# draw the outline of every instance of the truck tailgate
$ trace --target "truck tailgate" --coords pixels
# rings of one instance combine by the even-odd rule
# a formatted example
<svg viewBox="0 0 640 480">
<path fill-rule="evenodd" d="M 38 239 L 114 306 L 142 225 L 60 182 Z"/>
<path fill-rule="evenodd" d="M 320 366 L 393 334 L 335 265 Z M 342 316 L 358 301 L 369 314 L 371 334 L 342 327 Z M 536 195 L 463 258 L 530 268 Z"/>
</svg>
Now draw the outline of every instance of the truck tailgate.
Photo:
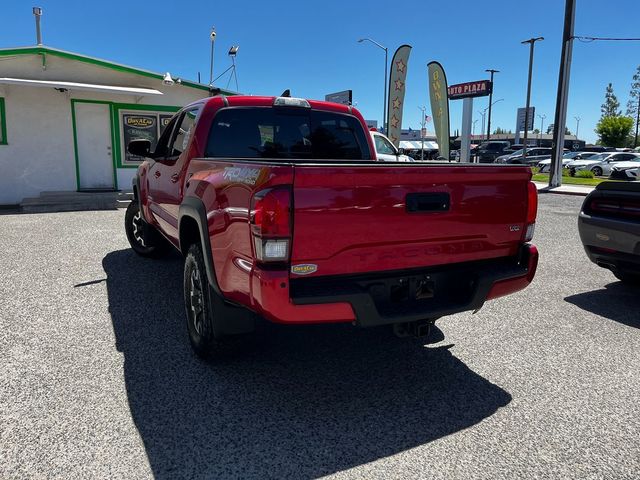
<svg viewBox="0 0 640 480">
<path fill-rule="evenodd" d="M 299 165 L 295 166 L 293 195 L 294 199 L 293 244 L 291 258 L 293 277 L 299 274 L 318 276 L 387 271 L 455 263 L 516 255 L 526 227 L 528 187 L 532 172 L 526 167 L 513 166 L 381 165 Z"/>
</svg>

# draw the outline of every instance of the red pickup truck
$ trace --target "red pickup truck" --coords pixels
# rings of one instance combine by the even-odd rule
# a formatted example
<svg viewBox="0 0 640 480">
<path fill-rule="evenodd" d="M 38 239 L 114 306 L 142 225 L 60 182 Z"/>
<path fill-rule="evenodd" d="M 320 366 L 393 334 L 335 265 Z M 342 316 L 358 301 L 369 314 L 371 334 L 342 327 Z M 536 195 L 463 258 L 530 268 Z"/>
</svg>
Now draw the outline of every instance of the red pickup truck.
<svg viewBox="0 0 640 480">
<path fill-rule="evenodd" d="M 484 302 L 525 288 L 533 280 L 538 260 L 537 249 L 531 243 L 537 211 L 537 193 L 527 166 L 378 162 L 364 119 L 356 109 L 345 105 L 287 97 L 216 96 L 188 105 L 173 117 L 152 153 L 149 140 L 132 140 L 127 150 L 147 159 L 140 165 L 133 186 L 135 196 L 126 213 L 125 228 L 132 248 L 142 256 L 158 256 L 171 245 L 184 254 L 184 296 L 189 337 L 195 352 L 202 356 L 226 349 L 238 334 L 252 333 L 257 317 L 284 324 L 347 322 L 360 326 L 393 325 L 397 335 L 425 335 L 437 317 L 480 308 Z"/>
</svg>

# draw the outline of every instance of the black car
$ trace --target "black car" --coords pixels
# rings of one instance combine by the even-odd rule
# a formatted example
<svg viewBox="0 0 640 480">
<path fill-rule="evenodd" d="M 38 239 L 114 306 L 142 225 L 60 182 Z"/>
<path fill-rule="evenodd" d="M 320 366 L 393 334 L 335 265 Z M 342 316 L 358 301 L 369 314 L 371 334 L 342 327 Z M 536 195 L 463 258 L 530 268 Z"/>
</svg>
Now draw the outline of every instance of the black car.
<svg viewBox="0 0 640 480">
<path fill-rule="evenodd" d="M 586 197 L 579 215 L 578 228 L 581 240 L 588 257 L 592 262 L 601 267 L 612 271 L 616 277 L 624 282 L 634 284 L 640 284 L 640 252 L 638 248 L 640 241 L 640 184 L 617 182 L 603 182 L 598 185 L 595 190 Z"/>
<path fill-rule="evenodd" d="M 510 141 L 490 141 L 488 142 L 484 142 L 478 147 L 474 153 L 478 158 L 479 163 L 493 163 L 496 158 L 500 156 L 505 154 L 511 147 Z"/>
</svg>

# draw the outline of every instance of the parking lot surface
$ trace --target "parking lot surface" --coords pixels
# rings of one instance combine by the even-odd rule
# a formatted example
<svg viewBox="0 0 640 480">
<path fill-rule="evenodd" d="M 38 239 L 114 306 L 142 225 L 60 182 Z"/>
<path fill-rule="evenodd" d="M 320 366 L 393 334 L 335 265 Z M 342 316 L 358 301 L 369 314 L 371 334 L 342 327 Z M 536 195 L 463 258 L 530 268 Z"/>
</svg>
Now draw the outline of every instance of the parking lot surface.
<svg viewBox="0 0 640 480">
<path fill-rule="evenodd" d="M 429 347 L 390 335 L 387 329 L 357 330 L 349 326 L 267 328 L 256 349 L 218 364 L 202 363 L 191 354 L 184 325 L 180 257 L 155 260 L 138 258 L 128 247 L 123 228 L 124 210 L 0 216 L 0 478 L 319 478 L 577 478 L 639 478 L 640 458 L 640 290 L 624 286 L 608 272 L 588 262 L 579 241 L 576 220 L 582 197 L 542 194 L 535 240 L 542 256 L 537 276 L 528 290 L 486 304 L 480 312 L 455 315 L 437 322 L 446 339 Z"/>
</svg>

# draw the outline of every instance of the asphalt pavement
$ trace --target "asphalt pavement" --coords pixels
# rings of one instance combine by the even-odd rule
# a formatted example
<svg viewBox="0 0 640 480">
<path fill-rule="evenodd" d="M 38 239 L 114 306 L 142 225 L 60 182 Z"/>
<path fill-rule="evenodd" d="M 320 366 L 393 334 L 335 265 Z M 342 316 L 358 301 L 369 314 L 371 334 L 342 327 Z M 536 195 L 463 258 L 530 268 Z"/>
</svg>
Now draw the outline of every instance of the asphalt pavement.
<svg viewBox="0 0 640 480">
<path fill-rule="evenodd" d="M 631 479 L 640 477 L 640 290 L 625 286 L 586 259 L 577 234 L 576 217 L 583 198 L 542 193 L 536 237 L 542 260 L 535 281 L 526 291 L 487 303 L 480 312 L 454 315 L 437 322 L 446 339 L 427 348 L 412 340 L 394 338 L 386 329 L 357 330 L 349 326 L 267 328 L 255 349 L 218 364 L 203 363 L 191 355 L 183 315 L 180 257 L 154 260 L 138 258 L 128 247 L 123 229 L 124 210 L 0 216 L 0 478 L 282 478 L 512 479 L 516 478 Z"/>
</svg>

